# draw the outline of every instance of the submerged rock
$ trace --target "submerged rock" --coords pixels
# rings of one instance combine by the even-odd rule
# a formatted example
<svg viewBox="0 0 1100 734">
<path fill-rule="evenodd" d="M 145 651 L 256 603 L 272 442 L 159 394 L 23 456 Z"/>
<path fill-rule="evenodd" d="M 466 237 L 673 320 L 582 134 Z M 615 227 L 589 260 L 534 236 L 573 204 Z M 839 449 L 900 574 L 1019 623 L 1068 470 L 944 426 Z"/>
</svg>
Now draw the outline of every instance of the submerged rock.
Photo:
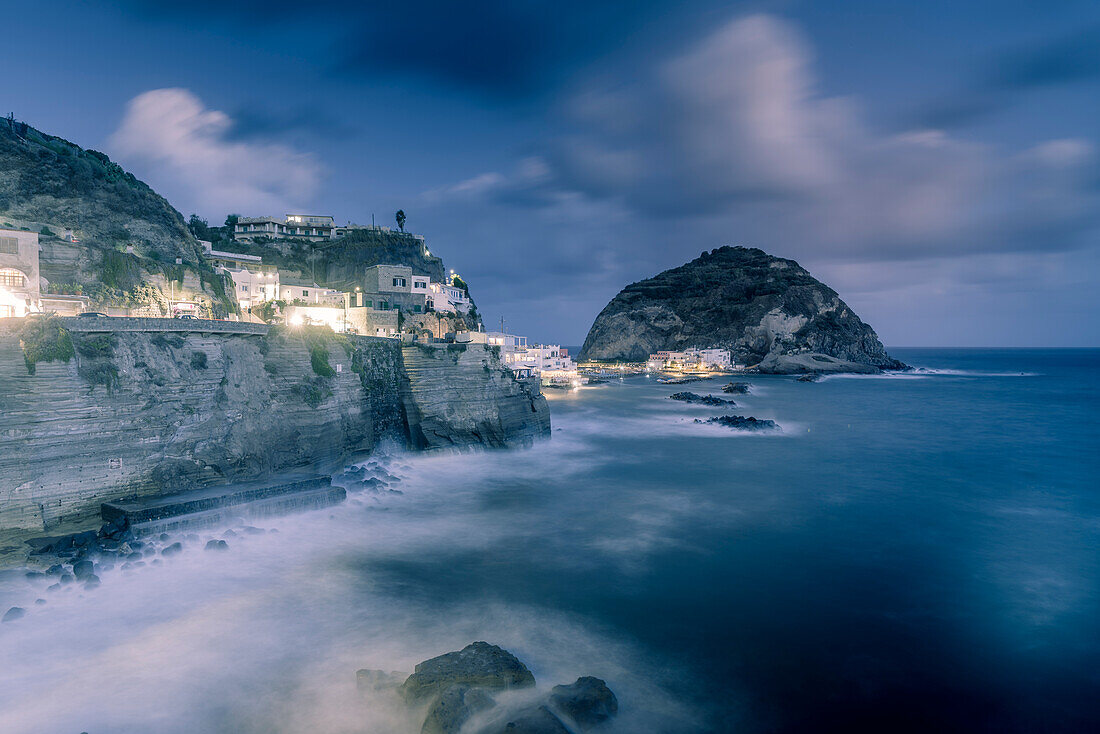
<svg viewBox="0 0 1100 734">
<path fill-rule="evenodd" d="M 714 406 L 727 405 L 731 406 L 735 405 L 735 401 L 708 395 L 701 395 L 691 392 L 677 392 L 669 397 L 671 399 L 684 402 L 701 404 Z"/>
<path fill-rule="evenodd" d="M 819 381 L 820 377 L 819 373 L 808 373 L 804 374 L 797 378 L 797 382 L 815 382 Z"/>
<path fill-rule="evenodd" d="M 228 550 L 229 547 L 225 540 L 217 539 L 210 539 L 205 546 L 205 550 L 224 551 Z"/>
<path fill-rule="evenodd" d="M 20 607 L 12 606 L 0 619 L 0 623 L 5 623 L 15 621 L 22 618 L 25 614 L 25 610 Z"/>
<path fill-rule="evenodd" d="M 359 691 L 377 691 L 389 689 L 397 690 L 409 674 L 398 672 L 389 672 L 373 669 L 361 669 L 356 672 L 356 684 Z"/>
<path fill-rule="evenodd" d="M 545 705 L 525 709 L 510 718 L 506 722 L 490 725 L 479 729 L 477 734 L 572 734 L 565 724 Z"/>
<path fill-rule="evenodd" d="M 748 394 L 749 392 L 750 384 L 743 382 L 731 382 L 721 388 L 724 393 L 737 394 Z"/>
<path fill-rule="evenodd" d="M 177 554 L 182 552 L 182 543 L 178 542 L 175 542 L 170 545 L 166 547 L 161 551 L 161 555 L 166 556 Z"/>
<path fill-rule="evenodd" d="M 553 707 L 567 715 L 581 728 L 587 728 L 602 723 L 617 714 L 618 710 L 617 698 L 602 679 L 586 676 L 577 679 L 572 685 L 556 685 L 551 691 L 550 702 Z"/>
<path fill-rule="evenodd" d="M 500 647 L 478 640 L 459 651 L 447 653 L 420 663 L 402 686 L 402 694 L 408 702 L 422 701 L 456 684 L 497 690 L 535 686 L 534 677 L 526 666 L 513 655 Z"/>
<path fill-rule="evenodd" d="M 775 430 L 779 427 L 773 420 L 767 419 L 758 419 L 754 417 L 750 417 L 730 415 L 711 417 L 705 421 L 697 419 L 693 422 L 700 423 L 717 424 L 740 430 L 750 430 L 754 431 L 769 430 Z"/>
</svg>

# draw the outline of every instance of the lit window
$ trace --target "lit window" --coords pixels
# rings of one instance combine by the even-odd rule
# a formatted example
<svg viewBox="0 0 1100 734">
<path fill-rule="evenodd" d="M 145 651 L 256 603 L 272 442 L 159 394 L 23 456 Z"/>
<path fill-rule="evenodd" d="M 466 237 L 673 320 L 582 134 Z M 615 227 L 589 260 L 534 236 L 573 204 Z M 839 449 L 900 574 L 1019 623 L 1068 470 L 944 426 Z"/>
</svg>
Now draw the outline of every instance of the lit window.
<svg viewBox="0 0 1100 734">
<path fill-rule="evenodd" d="M 19 270 L 8 268 L 0 269 L 0 285 L 5 286 L 21 288 L 25 285 L 26 279 L 25 275 Z"/>
</svg>

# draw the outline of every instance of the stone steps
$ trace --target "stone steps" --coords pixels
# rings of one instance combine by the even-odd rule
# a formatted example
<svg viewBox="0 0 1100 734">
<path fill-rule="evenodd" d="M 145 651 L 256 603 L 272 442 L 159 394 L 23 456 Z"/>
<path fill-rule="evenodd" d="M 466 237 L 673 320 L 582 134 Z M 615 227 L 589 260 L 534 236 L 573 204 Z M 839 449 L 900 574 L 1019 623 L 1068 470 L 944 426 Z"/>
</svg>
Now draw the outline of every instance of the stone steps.
<svg viewBox="0 0 1100 734">
<path fill-rule="evenodd" d="M 178 494 L 146 498 L 125 502 L 109 502 L 101 504 L 101 515 L 105 522 L 127 521 L 135 535 L 140 535 L 221 524 L 231 520 L 268 517 L 338 504 L 346 498 L 346 491 L 341 487 L 332 486 L 330 476 L 313 476 L 273 485 L 260 483 L 214 487 Z"/>
</svg>

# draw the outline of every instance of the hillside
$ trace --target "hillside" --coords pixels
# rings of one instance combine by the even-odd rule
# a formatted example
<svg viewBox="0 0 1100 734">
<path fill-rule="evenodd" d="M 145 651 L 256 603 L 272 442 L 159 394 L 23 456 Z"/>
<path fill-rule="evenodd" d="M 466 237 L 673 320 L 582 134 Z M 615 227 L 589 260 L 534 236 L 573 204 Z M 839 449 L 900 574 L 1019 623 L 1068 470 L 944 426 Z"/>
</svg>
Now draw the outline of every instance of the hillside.
<svg viewBox="0 0 1100 734">
<path fill-rule="evenodd" d="M 170 297 L 200 301 L 209 314 L 220 316 L 237 311 L 230 284 L 202 260 L 200 245 L 188 230 L 181 215 L 160 195 L 98 151 L 90 150 L 17 121 L 0 121 L 0 226 L 40 232 L 40 273 L 47 282 L 43 292 L 87 294 L 94 308 L 120 307 L 149 309 L 150 313 L 166 313 Z M 73 243 L 60 235 L 70 229 L 78 241 Z"/>
<path fill-rule="evenodd" d="M 905 368 L 903 364 L 889 357 L 877 335 L 835 293 L 794 261 L 775 257 L 755 248 L 721 247 L 679 267 L 625 287 L 601 312 L 590 329 L 579 357 L 583 360 L 614 360 L 641 361 L 658 350 L 679 350 L 690 347 L 729 349 L 738 363 L 759 367 L 761 371 L 779 373 L 847 371 L 861 372 Z"/>
</svg>

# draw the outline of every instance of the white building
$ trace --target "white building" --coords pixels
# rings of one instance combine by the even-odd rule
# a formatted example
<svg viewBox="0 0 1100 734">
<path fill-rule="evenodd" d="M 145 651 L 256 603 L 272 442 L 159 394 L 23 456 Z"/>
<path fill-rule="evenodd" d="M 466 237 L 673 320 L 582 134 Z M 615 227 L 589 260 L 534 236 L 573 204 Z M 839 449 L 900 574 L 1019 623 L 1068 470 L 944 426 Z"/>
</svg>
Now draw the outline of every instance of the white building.
<svg viewBox="0 0 1100 734">
<path fill-rule="evenodd" d="M 279 288 L 278 299 L 291 304 L 297 302 L 303 304 L 343 306 L 344 300 L 344 293 L 336 290 L 327 288 L 310 281 L 284 277 L 280 283 Z"/>
<path fill-rule="evenodd" d="M 257 217 L 240 217 L 234 226 L 233 233 L 234 239 L 242 241 L 253 241 L 259 238 L 281 239 L 290 238 L 307 239 L 316 243 L 333 239 L 335 226 L 334 217 L 326 215 L 288 214 L 284 217 L 265 216 Z"/>
<path fill-rule="evenodd" d="M 41 310 L 40 301 L 41 287 L 39 265 L 39 242 L 37 233 L 28 231 L 9 229 L 0 229 L 0 317 L 21 317 Z"/>
</svg>

